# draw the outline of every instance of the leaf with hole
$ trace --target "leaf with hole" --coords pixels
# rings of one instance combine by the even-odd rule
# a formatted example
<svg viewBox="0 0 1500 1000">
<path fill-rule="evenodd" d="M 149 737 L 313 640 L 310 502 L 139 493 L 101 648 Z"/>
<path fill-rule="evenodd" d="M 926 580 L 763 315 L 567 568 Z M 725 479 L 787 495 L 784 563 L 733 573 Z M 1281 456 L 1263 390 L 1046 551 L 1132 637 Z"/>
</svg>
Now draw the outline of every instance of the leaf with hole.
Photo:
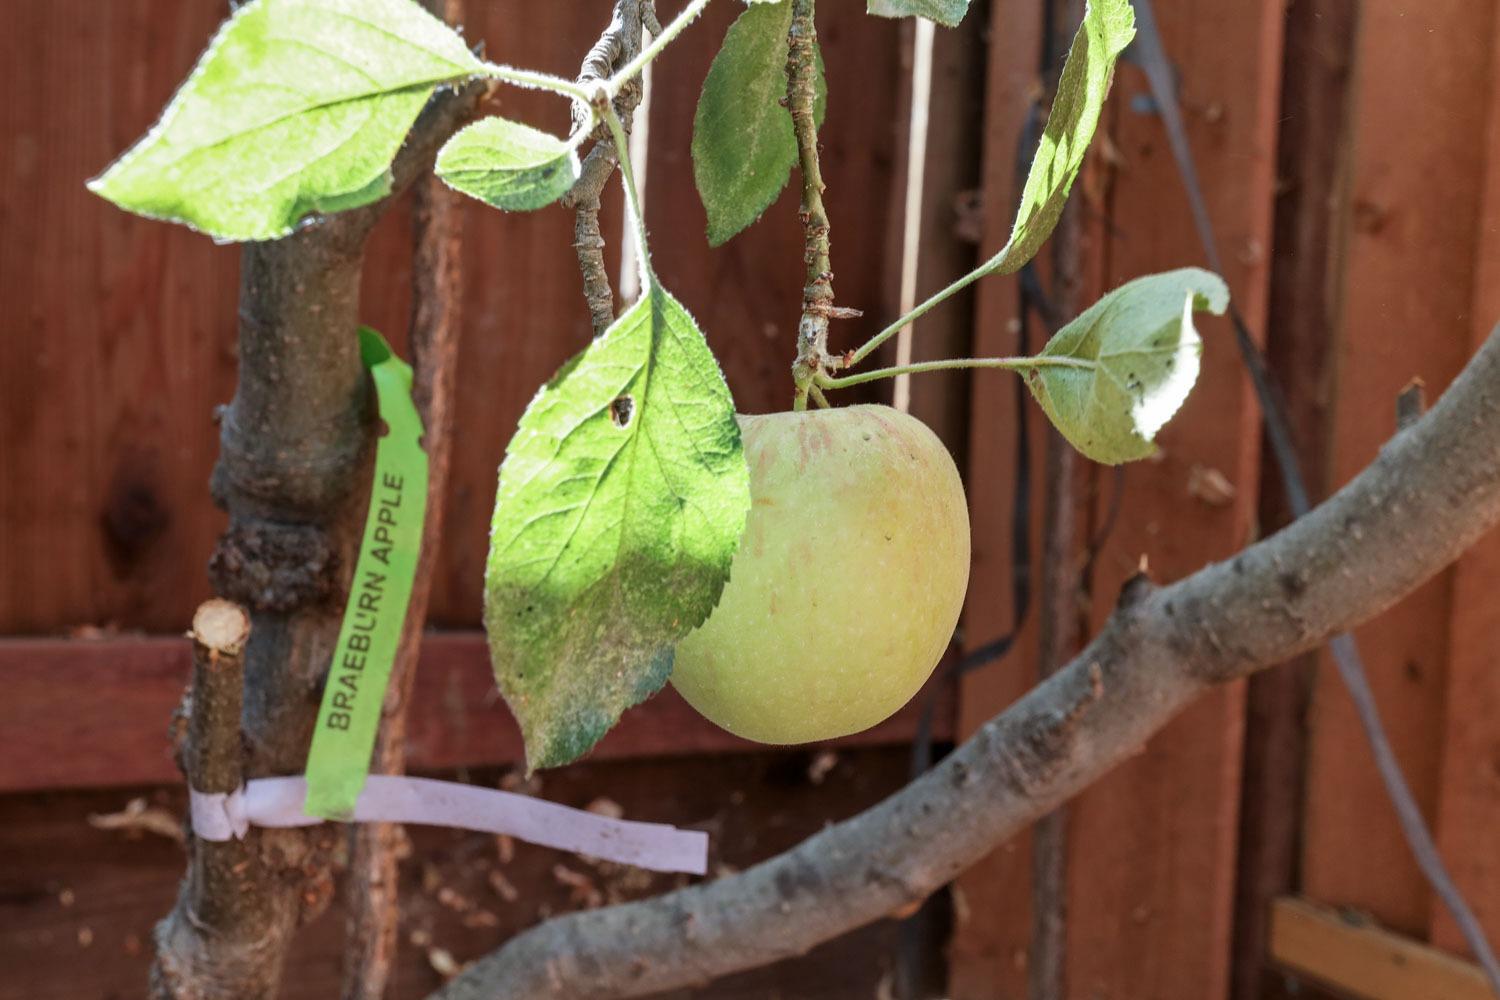
<svg viewBox="0 0 1500 1000">
<path fill-rule="evenodd" d="M 1014 273 L 1031 260 L 1053 231 L 1063 211 L 1071 186 L 1081 169 L 1112 83 L 1116 61 L 1134 37 L 1134 14 L 1128 0 L 1089 0 L 1082 25 L 1072 42 L 1039 146 L 1030 167 L 1012 233 L 1005 246 L 980 269 L 985 273 Z"/>
<path fill-rule="evenodd" d="M 968 11 L 970 0 L 868 0 L 867 12 L 873 15 L 891 18 L 922 17 L 948 27 L 956 27 Z"/>
<path fill-rule="evenodd" d="M 438 84 L 478 74 L 482 68 L 460 36 L 411 0 L 250 0 L 226 22 L 152 130 L 88 187 L 99 195 L 136 214 L 183 223 L 224 240 L 260 240 L 285 236 L 308 214 L 340 211 L 377 201 L 391 190 L 390 164 L 420 110 Z"/>
<path fill-rule="evenodd" d="M 529 211 L 549 205 L 568 191 L 580 175 L 580 162 L 574 145 L 526 125 L 493 116 L 471 124 L 452 137 L 440 151 L 435 165 L 438 176 L 453 188 L 502 210 Z"/>
<path fill-rule="evenodd" d="M 691 147 L 696 185 L 707 216 L 707 234 L 710 245 L 719 246 L 756 221 L 781 193 L 799 156 L 791 116 L 784 104 L 787 93 L 788 34 L 792 18 L 792 3 L 784 0 L 778 3 L 756 3 L 747 8 L 731 26 L 705 80 L 695 114 Z M 820 53 L 816 86 L 815 121 L 821 125 L 827 101 Z"/>
<path fill-rule="evenodd" d="M 730 394 L 714 358 L 688 312 L 662 288 L 654 287 L 540 391 L 523 416 L 502 466 L 487 563 L 485 620 L 498 685 L 522 727 L 529 768 L 563 765 L 586 753 L 628 708 L 656 692 L 669 678 L 674 644 L 705 619 L 720 597 L 750 506 L 748 474 Z"/>
<path fill-rule="evenodd" d="M 1146 457 L 1155 450 L 1152 440 L 1163 425 L 1180 409 L 1199 374 L 1202 343 L 1192 321 L 1196 309 L 1223 315 L 1228 305 L 1229 291 L 1220 277 L 1203 269 L 1189 268 L 1139 278 L 1111 292 L 1058 332 L 1037 356 L 1037 365 L 1023 370 L 1034 397 L 1067 440 L 1089 459 L 1111 465 Z"/>
</svg>

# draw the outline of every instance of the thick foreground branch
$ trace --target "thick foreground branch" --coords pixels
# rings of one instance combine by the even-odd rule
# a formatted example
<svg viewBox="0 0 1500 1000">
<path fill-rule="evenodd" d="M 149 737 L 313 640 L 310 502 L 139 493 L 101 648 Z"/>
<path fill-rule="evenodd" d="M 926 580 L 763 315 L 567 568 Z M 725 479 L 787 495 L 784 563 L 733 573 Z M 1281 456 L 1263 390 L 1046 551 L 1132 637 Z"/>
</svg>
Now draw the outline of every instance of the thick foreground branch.
<svg viewBox="0 0 1500 1000">
<path fill-rule="evenodd" d="M 1113 617 L 1098 637 L 1068 665 L 985 726 L 927 775 L 877 806 L 735 876 L 639 902 L 560 917 L 540 925 L 478 962 L 435 995 L 443 1000 L 628 997 L 677 988 L 792 956 L 922 898 L 1142 747 L 1146 740 L 1206 689 L 1281 662 L 1376 615 L 1444 567 L 1500 520 L 1500 335 L 1497 330 L 1429 414 L 1394 437 L 1375 462 L 1332 498 L 1276 535 L 1165 588 L 1138 578 L 1127 584 Z"/>
<path fill-rule="evenodd" d="M 239 312 L 239 376 L 234 399 L 221 415 L 221 453 L 211 483 L 216 500 L 230 516 L 209 568 L 217 593 L 249 610 L 253 627 L 243 652 L 243 709 L 201 717 L 209 705 L 194 697 L 186 756 L 190 781 L 205 744 L 234 748 L 234 774 L 246 778 L 302 772 L 338 625 L 364 498 L 358 473 L 370 450 L 373 411 L 356 335 L 360 276 L 365 239 L 389 200 L 314 222 L 285 239 L 247 245 L 242 252 Z M 195 841 L 176 911 L 160 928 L 152 997 L 161 1000 L 266 1000 L 277 994 L 284 956 L 297 926 L 321 912 L 331 896 L 341 837 L 336 826 L 250 831 L 244 840 L 210 847 Z M 430 168 L 438 147 L 473 114 L 484 84 L 441 90 L 427 105 L 392 166 L 397 193 Z M 177 919 L 177 914 L 202 914 L 213 899 L 214 920 Z M 218 860 L 233 855 L 234 863 L 226 876 Z"/>
</svg>

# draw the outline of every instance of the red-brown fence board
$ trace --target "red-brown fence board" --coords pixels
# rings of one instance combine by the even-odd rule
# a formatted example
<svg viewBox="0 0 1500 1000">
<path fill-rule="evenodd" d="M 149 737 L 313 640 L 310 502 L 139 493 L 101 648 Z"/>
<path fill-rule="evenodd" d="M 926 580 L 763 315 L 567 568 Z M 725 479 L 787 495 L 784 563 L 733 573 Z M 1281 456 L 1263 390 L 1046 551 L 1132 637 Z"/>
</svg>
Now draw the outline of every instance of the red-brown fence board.
<svg viewBox="0 0 1500 1000">
<path fill-rule="evenodd" d="M 112 637 L 93 640 L 0 639 L 0 678 L 4 678 L 5 696 L 0 699 L 0 792 L 168 783 L 179 780 L 167 728 L 189 673 L 190 645 L 179 638 Z M 416 694 L 409 717 L 409 761 L 415 771 L 510 763 L 523 759 L 520 732 L 494 685 L 485 639 L 479 632 L 429 633 L 423 640 Z M 670 688 L 625 715 L 592 756 L 601 758 L 667 756 L 755 750 L 760 746 L 721 730 L 694 711 Z M 924 693 L 889 720 L 865 732 L 829 743 L 837 747 L 909 742 L 915 731 Z M 954 704 L 948 686 L 938 690 L 933 738 L 950 739 Z"/>
<path fill-rule="evenodd" d="M 1016 394 L 1027 392 L 1018 379 L 1006 373 L 977 373 L 972 382 L 968 490 L 971 513 L 973 560 L 963 624 L 965 646 L 972 650 L 1011 630 L 1013 581 L 1010 540 L 1014 493 Z M 964 874 L 956 883 L 956 924 L 950 951 L 949 987 L 955 1000 L 985 1000 L 1026 994 L 1025 954 L 1030 938 L 1030 837 L 1024 834 L 1003 845 Z M 1017 5 L 997 0 L 992 9 L 989 74 L 987 78 L 982 202 L 984 235 L 980 253 L 993 255 L 1008 237 L 1020 188 L 1015 176 L 1016 151 L 1031 96 L 1038 84 L 1036 55 L 1041 33 L 1041 5 Z M 1009 656 L 963 677 L 960 687 L 959 731 L 966 736 L 1029 689 L 1035 674 L 1036 628 L 1033 616 Z M 1015 353 L 1018 283 L 1011 278 L 992 278 L 978 285 L 973 351 L 982 357 Z M 1033 432 L 1033 452 L 1039 454 L 1041 435 Z"/>
<path fill-rule="evenodd" d="M 1495 5 L 1464 0 L 1432 0 L 1420 5 L 1366 4 L 1361 8 L 1356 51 L 1356 96 L 1349 148 L 1348 228 L 1343 272 L 1333 275 L 1344 307 L 1335 347 L 1330 485 L 1337 488 L 1373 459 L 1394 430 L 1394 397 L 1412 377 L 1422 377 L 1432 395 L 1440 393 L 1471 353 L 1477 218 L 1480 213 Z M 1411 934 L 1427 933 L 1431 898 L 1400 834 L 1346 695 L 1325 656 L 1314 696 L 1302 861 L 1305 893 L 1322 902 L 1369 911 L 1389 927 Z M 1429 819 L 1436 816 L 1447 683 L 1452 579 L 1446 572 L 1357 634 L 1398 757 Z"/>
<path fill-rule="evenodd" d="M 0 103 L 0 230 L 0 288 L 7 362 L 0 366 L 0 568 L 0 633 L 32 632 L 111 617 L 177 629 L 186 620 L 182 611 L 163 616 L 163 608 L 192 608 L 194 596 L 206 590 L 204 564 L 219 518 L 203 497 L 218 434 L 209 417 L 232 383 L 237 254 L 180 228 L 133 219 L 86 192 L 82 185 L 143 132 L 190 66 L 224 11 L 213 3 L 162 4 L 143 0 L 106 4 L 66 1 L 15 6 L 0 40 L 0 77 L 12 98 Z"/>
<path fill-rule="evenodd" d="M 1241 695 L 1229 689 L 1198 704 L 1110 777 L 1080 797 L 1070 810 L 1066 981 L 1069 995 L 1219 997 L 1227 984 L 1241 724 Z M 1166 43 L 1181 72 L 1190 133 L 1238 302 L 1254 325 L 1264 317 L 1280 61 L 1279 3 L 1157 4 Z M 1145 554 L 1157 579 L 1172 580 L 1238 548 L 1252 534 L 1259 454 L 1256 411 L 1225 323 L 1209 321 L 1203 378 L 1184 414 L 1167 430 L 1161 459 L 1127 470 L 1124 504 L 1114 532 L 1098 557 L 1094 577 L 1095 627 L 1106 617 L 1121 583 Z M 1085 251 L 1110 287 L 1145 273 L 1203 261 L 1160 121 L 1124 109 L 1145 83 L 1135 70 L 1120 70 L 1106 133 L 1122 161 L 1103 184 L 1081 184 L 1086 214 L 1107 213 L 1101 225 L 1088 226 Z M 1017 837 L 959 881 L 965 904 L 953 953 L 955 995 L 976 998 L 1022 995 L 1029 936 L 1030 849 Z M 980 530 L 968 618 L 970 643 L 977 644 L 1005 627 L 1010 567 L 1005 563 L 1014 459 L 1009 446 L 1013 388 L 981 374 L 976 380 L 970 489 Z M 1012 65 L 992 66 L 991 134 L 985 200 L 992 233 L 1003 233 L 1013 189 L 1014 119 L 1028 73 Z M 1027 642 L 1011 659 L 965 683 L 959 725 L 970 728 L 1028 687 L 1035 673 L 1035 646 Z M 980 351 L 1002 354 L 1014 346 L 1012 289 L 1000 284 L 981 293 Z M 1231 503 L 1215 507 L 1192 494 L 1187 484 L 1195 466 L 1215 468 L 1237 488 Z M 992 60 L 1034 66 L 1034 43 L 992 50 Z M 1108 493 L 1109 476 L 1100 475 L 1098 492 Z M 1211 44 L 1210 40 L 1235 37 L 1235 46 Z"/>
<path fill-rule="evenodd" d="M 99 829 L 88 818 L 120 811 L 135 795 L 173 819 L 187 811 L 181 788 L 156 791 L 133 788 L 0 797 L 0 1000 L 134 1000 L 145 996 L 153 926 L 170 907 L 184 867 L 182 846 L 156 833 Z M 634 818 L 681 825 L 710 833 L 710 871 L 743 868 L 818 831 L 825 822 L 858 812 L 898 788 L 907 771 L 904 749 L 842 751 L 831 766 L 809 767 L 809 755 L 764 752 L 734 756 L 593 762 L 544 775 L 538 790 L 551 800 L 582 808 L 603 798 Z M 611 900 L 647 897 L 689 882 L 688 876 L 651 873 L 518 842 L 500 848 L 494 836 L 413 825 L 407 829 L 412 857 L 400 866 L 402 911 L 390 997 L 394 1000 L 419 1000 L 443 983 L 429 950 L 442 948 L 458 963 L 472 961 L 549 915 L 584 908 L 593 892 Z M 656 995 L 652 1000 L 843 1000 L 874 997 L 892 974 L 900 940 L 898 924 L 883 921 L 786 961 L 685 990 Z M 326 1000 L 339 994 L 347 900 L 340 893 L 330 911 L 300 931 L 284 974 L 284 1000 Z M 489 769 L 463 779 L 492 786 L 501 775 Z"/>
<path fill-rule="evenodd" d="M 212 410 L 233 394 L 237 252 L 177 227 L 131 217 L 88 193 L 82 185 L 145 131 L 188 71 L 226 10 L 211 2 L 63 2 L 22 7 L 0 41 L 0 79 L 17 98 L 0 111 L 8 151 L 0 160 L 0 293 L 11 352 L 0 372 L 0 404 L 7 422 L 0 448 L 0 635 L 51 633 L 78 624 L 110 624 L 156 632 L 181 630 L 207 589 L 205 564 L 224 519 L 208 500 L 207 481 L 218 448 Z M 560 208 L 510 215 L 471 203 L 465 211 L 465 299 L 452 480 L 430 617 L 444 627 L 473 627 L 480 619 L 482 571 L 497 468 L 516 420 L 537 389 L 590 335 L 572 245 L 572 215 Z M 702 323 L 742 409 L 753 413 L 787 405 L 802 271 L 794 196 L 784 197 L 761 222 L 718 251 L 707 249 L 688 151 L 693 108 L 708 60 L 737 7 L 721 3 L 657 64 L 648 207 L 660 276 Z M 892 125 L 900 78 L 898 24 L 851 9 L 825 12 L 820 29 L 836 110 L 822 134 L 837 249 L 841 300 L 877 304 L 885 276 L 885 207 L 894 203 Z M 469 5 L 466 37 L 485 42 L 489 56 L 571 77 L 606 19 L 608 4 L 544 4 L 500 0 Z M 409 229 L 403 206 L 383 219 L 367 258 L 362 299 L 364 320 L 403 342 L 409 304 Z M 502 113 L 562 132 L 568 124 L 566 100 L 506 87 L 495 98 Z M 619 188 L 611 183 L 603 214 L 611 273 L 618 273 Z"/>
<path fill-rule="evenodd" d="M 180 229 L 133 218 L 88 195 L 82 184 L 146 130 L 224 13 L 213 2 L 16 4 L 0 43 L 0 79 L 15 98 L 0 104 L 0 291 L 8 353 L 0 375 L 0 607 L 0 646 L 0 791 L 176 781 L 166 728 L 187 671 L 181 630 L 207 587 L 204 565 L 223 520 L 206 493 L 218 440 L 211 412 L 233 392 L 237 252 Z M 1326 253 L 1290 268 L 1278 302 L 1317 304 L 1272 338 L 1297 410 L 1328 418 L 1306 471 L 1319 492 L 1348 480 L 1393 432 L 1393 397 L 1416 374 L 1436 396 L 1500 314 L 1500 13 L 1496 0 L 1430 0 L 1422 4 L 1360 3 L 1344 105 L 1350 129 L 1302 128 L 1308 161 L 1329 166 Z M 1222 1000 L 1228 976 L 1243 696 L 1231 688 L 1198 704 L 1071 808 L 1067 995 Z M 414 767 L 429 769 L 513 760 L 520 746 L 491 682 L 479 634 L 482 565 L 496 470 L 516 419 L 539 383 L 590 336 L 564 210 L 508 215 L 471 205 L 465 212 L 465 323 L 448 525 L 432 605 L 438 632 L 427 639 L 412 727 Z M 1359 633 L 1394 742 L 1459 881 L 1494 936 L 1500 936 L 1500 734 L 1499 541 L 1491 537 L 1446 575 Z M 740 4 L 717 4 L 657 66 L 646 209 L 660 274 L 704 326 L 744 411 L 784 406 L 802 270 L 793 192 L 722 250 L 706 250 L 688 153 L 692 104 L 712 51 Z M 1265 331 L 1271 237 L 1283 4 L 1270 0 L 1156 0 L 1232 287 L 1253 328 Z M 1103 623 L 1120 582 L 1145 554 L 1155 578 L 1168 581 L 1235 550 L 1256 533 L 1260 427 L 1226 324 L 1206 320 L 1204 381 L 1163 439 L 1163 459 L 1127 470 L 1124 508 L 1093 573 L 1093 625 Z M 836 343 L 852 343 L 883 325 L 896 307 L 910 28 L 825 2 L 819 25 L 832 89 L 823 140 L 839 301 L 867 313 L 835 328 Z M 1412 867 L 1343 691 L 1324 660 L 1309 725 L 1298 891 L 1321 903 L 1369 910 L 1388 926 L 1456 952 L 1462 943 Z M 1122 67 L 1095 162 L 1080 189 L 1088 236 L 1083 269 L 1099 285 L 1202 260 L 1159 120 L 1128 103 L 1145 90 L 1137 69 Z M 1016 378 L 983 372 L 970 381 L 968 467 L 976 552 L 964 639 L 971 649 L 1009 628 Z M 950 991 L 959 1000 L 1024 996 L 1031 924 L 1029 840 L 1024 834 L 1002 847 L 959 881 Z M 1003 243 L 1014 211 L 1016 135 L 1035 87 L 1041 3 L 992 0 L 988 36 L 982 207 L 986 251 Z M 571 76 L 610 4 L 469 3 L 468 35 L 495 57 Z M 632 713 L 600 749 L 599 758 L 750 750 L 665 694 Z M 402 343 L 410 301 L 409 220 L 399 205 L 372 238 L 363 294 L 364 318 Z M 1034 616 L 1014 653 L 963 681 L 958 729 L 968 733 L 1030 686 L 1037 670 Z M 988 279 L 975 295 L 975 353 L 1014 350 L 1015 281 Z M 950 189 L 964 176 L 960 117 L 944 98 L 927 158 Z M 549 95 L 502 89 L 495 104 L 504 114 L 561 131 L 568 107 Z M 1188 489 L 1194 466 L 1221 472 L 1236 492 L 1219 507 Z M 918 396 L 947 432 L 961 406 L 933 381 Z M 603 215 L 611 272 L 618 270 L 619 191 L 611 183 Z M 57 639 L 79 624 L 117 625 L 155 638 Z M 916 719 L 912 708 L 860 741 L 909 740 Z M 964 303 L 942 312 L 935 339 L 962 345 Z M 1033 409 L 1034 512 L 1040 522 L 1041 415 Z M 1098 525 L 1110 477 L 1099 473 L 1081 526 Z M 954 190 L 924 200 L 924 226 L 941 226 Z M 935 253 L 922 269 L 923 293 L 951 261 Z M 881 782 L 903 768 L 885 753 Z M 628 765 L 665 776 L 676 764 Z M 938 736 L 954 732 L 945 701 Z"/>
<path fill-rule="evenodd" d="M 1336 304 L 1328 274 L 1340 258 L 1336 229 L 1349 105 L 1356 0 L 1300 0 L 1288 8 L 1285 22 L 1278 150 L 1278 179 L 1265 332 L 1267 361 L 1277 376 L 1300 470 L 1315 494 L 1323 491 L 1328 400 L 1328 362 Z M 1251 678 L 1247 684 L 1234 935 L 1233 1000 L 1289 1000 L 1283 981 L 1268 969 L 1270 925 L 1267 916 L 1275 900 L 1295 891 L 1302 811 L 1302 774 L 1306 751 L 1306 713 L 1318 654 L 1314 651 Z M 1278 530 L 1293 516 L 1277 464 L 1269 455 L 1263 463 L 1259 492 L 1260 533 Z"/>
<path fill-rule="evenodd" d="M 1190 999 L 1222 997 L 1227 989 L 1243 708 L 1242 690 L 1237 686 L 1216 690 L 1186 711 L 1115 772 L 1079 797 L 1071 813 L 1067 982 L 1073 994 Z M 1253 330 L 1261 330 L 1265 313 L 1279 92 L 1282 3 L 1174 0 L 1155 4 L 1166 48 L 1179 72 L 1187 127 L 1232 294 Z M 1158 458 L 1126 467 L 1123 502 L 1113 531 L 1098 556 L 1092 594 L 1096 629 L 1110 615 L 1121 584 L 1145 560 L 1154 579 L 1169 582 L 1236 551 L 1253 536 L 1259 467 L 1258 412 L 1226 320 L 1204 318 L 1203 374 L 1183 410 L 1162 433 Z M 1114 176 L 1106 257 L 1110 286 L 1140 275 L 1205 260 L 1160 119 L 1131 112 L 1128 102 L 1147 92 L 1142 74 L 1125 68 L 1117 76 L 1111 134 L 1123 162 Z M 1233 486 L 1233 498 L 1216 502 L 1189 485 L 1202 470 L 1215 470 Z"/>
<path fill-rule="evenodd" d="M 1465 892 L 1492 942 L 1500 937 L 1500 769 L 1500 611 L 1500 537 L 1490 535 L 1464 556 L 1455 569 L 1449 644 L 1448 693 L 1444 723 L 1438 826 L 1440 847 L 1461 890 Z M 1488 118 L 1483 147 L 1485 162 L 1482 207 L 1477 217 L 1477 249 L 1471 329 L 1476 348 L 1500 322 L 1500 59 L 1500 15 L 1496 15 L 1492 30 Z M 1431 932 L 1434 945 L 1460 953 L 1467 951 L 1455 924 L 1445 910 L 1435 908 Z"/>
</svg>

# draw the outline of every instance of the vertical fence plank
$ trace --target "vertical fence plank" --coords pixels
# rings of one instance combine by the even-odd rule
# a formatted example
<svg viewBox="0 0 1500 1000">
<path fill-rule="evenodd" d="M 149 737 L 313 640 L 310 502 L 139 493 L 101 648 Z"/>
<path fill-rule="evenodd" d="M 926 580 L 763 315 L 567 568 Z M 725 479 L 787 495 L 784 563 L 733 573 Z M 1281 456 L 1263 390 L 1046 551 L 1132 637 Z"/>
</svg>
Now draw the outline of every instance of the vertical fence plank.
<svg viewBox="0 0 1500 1000">
<path fill-rule="evenodd" d="M 1265 352 L 1281 388 L 1301 470 L 1314 496 L 1322 496 L 1328 425 L 1329 360 L 1339 301 L 1329 277 L 1340 265 L 1339 233 L 1347 206 L 1344 191 L 1356 0 L 1297 0 L 1287 9 L 1278 151 L 1279 173 Z M 1271 905 L 1295 889 L 1302 817 L 1307 713 L 1318 656 L 1313 651 L 1281 667 L 1254 675 L 1247 684 L 1246 725 L 1234 934 L 1233 1000 L 1268 1000 L 1285 996 L 1285 980 L 1268 968 Z M 1285 484 L 1269 454 L 1265 458 L 1259 501 L 1262 534 L 1282 528 L 1293 516 L 1286 499 Z"/>
<path fill-rule="evenodd" d="M 963 626 L 964 645 L 971 650 L 1010 630 L 1014 576 L 1009 558 L 1016 461 L 1014 433 L 1017 394 L 1027 392 L 1019 380 L 1003 373 L 978 373 L 973 377 L 967 486 L 970 502 L 974 556 Z M 1030 937 L 1030 837 L 1024 834 L 1003 845 L 958 879 L 955 894 L 956 924 L 950 951 L 950 990 L 955 1000 L 990 1000 L 1023 996 L 1026 988 L 1025 956 Z M 997 252 L 1008 236 L 1020 187 L 1015 177 L 1017 149 L 1029 103 L 1037 85 L 1037 57 L 1041 34 L 1041 5 L 1027 0 L 995 0 L 991 12 L 989 69 L 986 87 L 982 192 L 982 256 Z M 1010 655 L 966 676 L 961 682 L 960 735 L 966 736 L 1029 689 L 1035 669 L 1036 631 L 1033 617 Z M 983 356 L 1013 354 L 1017 345 L 1018 283 L 1012 278 L 990 278 L 977 287 L 974 351 Z M 1040 455 L 1039 420 L 1032 420 L 1032 452 Z"/>
<path fill-rule="evenodd" d="M 1500 540 L 1493 533 L 1468 553 L 1456 567 L 1451 621 L 1448 690 L 1438 822 L 1440 847 L 1458 883 L 1494 944 L 1500 937 L 1500 853 L 1496 849 L 1500 828 L 1500 671 L 1497 667 L 1500 637 Z M 1500 15 L 1496 15 L 1491 35 L 1488 127 L 1484 145 L 1486 162 L 1482 210 L 1478 216 L 1478 247 L 1471 328 L 1476 346 L 1500 323 Z M 1438 947 L 1460 952 L 1466 949 L 1456 926 L 1445 911 L 1438 910 L 1433 919 L 1432 940 Z"/>
<path fill-rule="evenodd" d="M 1074 806 L 1069 849 L 1068 994 L 1197 998 L 1223 996 L 1227 978 L 1238 776 L 1241 697 L 1230 690 L 1200 705 Z M 1169 49 L 1179 62 L 1195 146 L 1239 302 L 1254 324 L 1263 317 L 1280 57 L 1280 5 L 1163 3 L 1159 10 Z M 1224 326 L 1209 331 L 1203 383 L 1164 441 L 1163 459 L 1128 470 L 1126 499 L 1119 525 L 1095 564 L 1095 625 L 1103 620 L 1122 581 L 1146 553 L 1158 578 L 1171 579 L 1236 549 L 1248 538 L 1253 522 L 1259 439 L 1252 400 Z M 1108 139 L 1124 159 L 1110 192 L 1081 184 L 1093 259 L 1084 273 L 1104 273 L 1107 284 L 1202 259 L 1159 122 L 1121 110 L 1144 82 L 1125 69 L 1117 82 Z M 956 998 L 1024 996 L 1026 951 L 1030 937 L 1028 843 L 1019 837 L 960 880 L 960 925 L 953 948 L 953 987 Z M 1014 460 L 1009 437 L 1014 385 L 976 378 L 971 456 L 976 555 L 966 629 L 975 646 L 1006 628 L 1011 566 L 1005 564 Z M 1007 5 L 1006 39 L 996 32 L 992 55 L 985 200 L 990 235 L 1008 226 L 1018 110 L 1035 65 L 1036 35 L 1016 27 L 1016 5 Z M 970 729 L 1029 687 L 1035 655 L 1034 627 L 1012 659 L 965 682 L 960 727 Z M 997 282 L 980 291 L 979 351 L 995 353 L 1014 349 L 1014 288 Z M 1195 472 L 1213 468 L 1237 487 L 1228 504 L 1214 506 L 1188 488 Z"/>
<path fill-rule="evenodd" d="M 211 408 L 228 399 L 232 383 L 236 254 L 179 227 L 133 219 L 85 190 L 84 183 L 145 132 L 210 35 L 224 8 L 200 2 L 165 10 L 143 0 L 106 4 L 61 0 L 9 7 L 0 46 L 0 77 L 10 98 L 0 104 L 4 149 L 0 162 L 0 301 L 5 304 L 6 363 L 0 366 L 0 405 L 5 427 L 0 453 L 0 632 L 30 632 L 76 624 L 123 624 L 180 630 L 207 585 L 204 566 L 219 525 L 219 515 L 206 500 L 207 471 L 217 448 Z"/>
<path fill-rule="evenodd" d="M 1420 375 L 1433 395 L 1441 391 L 1467 358 L 1471 348 L 1475 245 L 1483 166 L 1481 143 L 1489 94 L 1486 87 L 1495 5 L 1491 0 L 1430 0 L 1422 5 L 1364 4 L 1358 32 L 1350 176 L 1350 218 L 1345 270 L 1335 277 L 1345 319 L 1337 335 L 1329 487 L 1340 486 L 1373 458 L 1394 429 L 1394 398 L 1410 378 Z M 1415 936 L 1428 933 L 1431 898 L 1402 838 L 1346 694 L 1325 655 L 1314 691 L 1302 862 L 1304 892 L 1323 902 L 1370 911 L 1385 925 Z M 1430 819 L 1437 805 L 1451 611 L 1451 574 L 1443 574 L 1357 633 L 1397 756 Z"/>
<path fill-rule="evenodd" d="M 1244 692 L 1232 687 L 1211 693 L 1149 742 L 1140 753 L 1078 799 L 1071 818 L 1068 995 L 1196 999 L 1224 997 L 1228 983 Z M 1167 51 L 1177 66 L 1191 141 L 1233 293 L 1253 330 L 1264 327 L 1281 57 L 1282 3 L 1271 0 L 1158 0 L 1155 6 Z M 1238 550 L 1254 532 L 1259 470 L 1259 416 L 1226 322 L 1204 322 L 1205 353 L 1201 380 L 1182 412 L 1164 431 L 1159 458 L 1127 467 L 1120 519 L 1097 557 L 1092 594 L 1096 629 L 1110 614 L 1120 586 L 1144 557 L 1155 580 L 1173 580 Z M 1161 121 L 1132 111 L 1130 102 L 1146 91 L 1141 75 L 1126 68 L 1117 78 L 1111 135 L 1122 159 L 1113 184 L 1106 266 L 1110 286 L 1139 275 L 1203 260 Z M 1233 495 L 1201 485 L 1215 473 L 1230 485 Z"/>
</svg>

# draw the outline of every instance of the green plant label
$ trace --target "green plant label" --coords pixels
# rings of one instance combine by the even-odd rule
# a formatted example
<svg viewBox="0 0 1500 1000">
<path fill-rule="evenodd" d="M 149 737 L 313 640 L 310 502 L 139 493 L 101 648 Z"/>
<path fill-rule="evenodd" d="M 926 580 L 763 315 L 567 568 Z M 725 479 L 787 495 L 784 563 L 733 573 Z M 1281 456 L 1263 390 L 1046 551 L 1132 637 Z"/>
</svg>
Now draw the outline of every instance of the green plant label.
<svg viewBox="0 0 1500 1000">
<path fill-rule="evenodd" d="M 371 372 L 386 433 L 378 441 L 370 503 L 341 629 L 338 636 L 308 760 L 305 814 L 332 819 L 349 819 L 366 780 L 386 689 L 406 618 L 423 533 L 428 487 L 428 459 L 420 444 L 423 428 L 411 396 L 412 371 L 374 330 L 359 329 L 362 358 Z"/>
</svg>

